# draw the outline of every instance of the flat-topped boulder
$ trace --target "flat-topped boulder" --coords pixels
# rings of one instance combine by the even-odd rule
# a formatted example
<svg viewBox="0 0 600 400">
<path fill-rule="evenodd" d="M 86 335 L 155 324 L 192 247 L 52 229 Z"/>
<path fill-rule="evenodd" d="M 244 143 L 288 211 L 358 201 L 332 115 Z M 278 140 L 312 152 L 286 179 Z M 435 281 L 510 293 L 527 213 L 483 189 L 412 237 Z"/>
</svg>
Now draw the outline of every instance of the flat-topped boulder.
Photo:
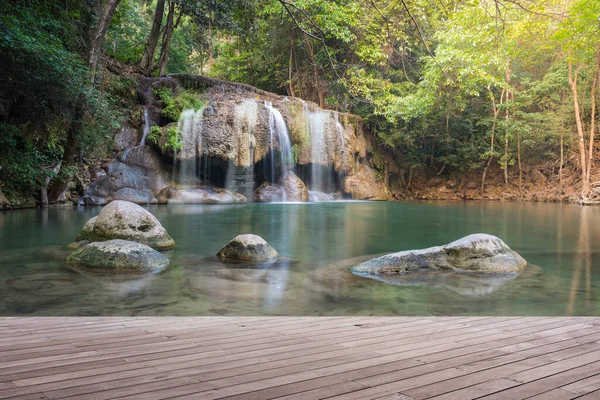
<svg viewBox="0 0 600 400">
<path fill-rule="evenodd" d="M 169 265 L 169 261 L 164 255 L 148 246 L 139 243 L 118 239 L 108 241 L 91 243 L 75 251 L 66 258 L 66 267 L 72 270 L 90 272 L 124 274 L 138 273 L 157 272 L 164 269 Z"/>
<path fill-rule="evenodd" d="M 425 249 L 403 251 L 386 255 L 364 262 L 353 267 L 352 272 L 360 274 L 389 274 L 418 271 L 434 272 L 439 271 L 462 271 L 484 273 L 513 273 L 522 271 L 527 263 L 521 256 L 512 250 L 498 237 L 482 233 L 472 234 L 443 246 L 438 246 Z"/>
<path fill-rule="evenodd" d="M 85 239 L 91 242 L 104 241 L 115 239 L 120 239 L 127 240 L 143 244 L 158 250 L 165 250 L 174 247 L 175 243 L 161 224 L 151 213 L 139 205 L 125 201 L 115 200 L 105 206 L 97 217 L 91 219 L 85 224 L 83 229 L 78 238 L 79 241 Z"/>
<path fill-rule="evenodd" d="M 243 234 L 237 236 L 233 239 L 224 247 L 219 251 L 217 255 L 220 259 L 237 261 L 258 262 L 267 262 L 275 259 L 279 256 L 277 252 L 272 246 L 259 236 L 251 234 Z"/>
</svg>

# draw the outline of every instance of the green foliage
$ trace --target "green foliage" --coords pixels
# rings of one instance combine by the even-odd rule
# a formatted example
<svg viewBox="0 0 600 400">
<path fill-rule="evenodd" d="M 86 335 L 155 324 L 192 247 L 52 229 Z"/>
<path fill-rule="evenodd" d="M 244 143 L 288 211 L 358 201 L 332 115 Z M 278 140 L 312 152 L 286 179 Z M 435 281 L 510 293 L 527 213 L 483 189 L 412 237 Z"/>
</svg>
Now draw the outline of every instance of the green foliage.
<svg viewBox="0 0 600 400">
<path fill-rule="evenodd" d="M 162 133 L 160 127 L 156 126 L 152 126 L 149 131 L 148 134 L 147 139 L 152 143 L 157 144 Z"/>
<path fill-rule="evenodd" d="M 25 137 L 17 126 L 3 123 L 0 123 L 0 162 L 0 181 L 4 183 L 7 192 L 12 192 L 27 195 L 32 195 L 40 187 L 40 183 L 45 174 L 42 170 L 53 161 L 53 155 L 57 154 L 53 150 L 54 146 L 50 143 L 46 142 L 40 144 L 30 138 Z"/>
<path fill-rule="evenodd" d="M 156 90 L 155 91 L 155 95 L 163 102 L 162 115 L 173 121 L 178 121 L 179 118 L 183 110 L 189 109 L 198 110 L 202 108 L 205 104 L 198 96 L 198 94 L 192 91 L 184 91 L 176 96 L 173 95 L 170 89 L 166 88 L 161 88 Z"/>
<path fill-rule="evenodd" d="M 295 144 L 291 147 L 291 154 L 292 158 L 291 163 L 293 165 L 297 164 L 298 160 L 298 153 L 299 151 L 298 146 L 299 145 Z"/>
<path fill-rule="evenodd" d="M 181 136 L 176 126 L 171 126 L 167 128 L 166 137 L 166 141 L 162 148 L 165 150 L 171 150 L 177 152 L 182 150 L 183 146 L 183 141 Z"/>
<path fill-rule="evenodd" d="M 155 2 L 142 2 L 131 0 L 122 0 L 116 9 L 103 46 L 105 53 L 124 63 L 137 63 L 141 58 L 145 44 L 145 39 L 151 29 L 152 15 L 154 11 L 154 7 L 150 6 Z"/>
<path fill-rule="evenodd" d="M 86 45 L 83 39 L 88 37 L 88 30 L 94 19 L 93 10 L 86 1 L 68 0 L 60 5 L 52 2 L 30 0 L 21 2 L 3 2 L 0 6 L 0 57 L 2 61 L 3 72 L 0 76 L 1 97 L 7 106 L 3 115 L 0 151 L 0 179 L 9 190 L 23 194 L 34 194 L 61 159 L 67 143 L 67 135 L 73 125 L 81 123 L 81 129 L 73 129 L 74 140 L 79 153 L 88 156 L 108 150 L 112 129 L 118 128 L 119 123 L 114 111 L 115 100 L 91 85 L 89 69 L 84 64 Z M 58 179 L 72 172 L 66 167 L 61 170 Z"/>
</svg>

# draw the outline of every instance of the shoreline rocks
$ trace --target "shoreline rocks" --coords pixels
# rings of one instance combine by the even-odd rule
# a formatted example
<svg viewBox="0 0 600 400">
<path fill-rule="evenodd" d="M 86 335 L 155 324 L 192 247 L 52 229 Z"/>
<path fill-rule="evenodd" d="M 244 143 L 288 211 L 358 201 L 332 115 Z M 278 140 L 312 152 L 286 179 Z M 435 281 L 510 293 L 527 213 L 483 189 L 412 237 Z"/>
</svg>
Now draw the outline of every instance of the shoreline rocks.
<svg viewBox="0 0 600 400">
<path fill-rule="evenodd" d="M 118 239 L 101 242 L 96 242 L 88 244 L 69 255 L 66 260 L 66 267 L 74 271 L 119 273 L 137 273 L 158 272 L 168 267 L 169 261 L 164 255 L 148 246 L 139 243 Z"/>
<path fill-rule="evenodd" d="M 257 262 L 259 263 L 272 261 L 278 257 L 278 253 L 272 246 L 259 236 L 251 234 L 243 234 L 237 236 L 218 252 L 217 256 L 222 260 L 227 260 L 253 262 Z"/>
<path fill-rule="evenodd" d="M 446 271 L 488 273 L 514 273 L 521 272 L 527 263 L 520 255 L 510 249 L 500 238 L 486 234 L 472 234 L 443 246 L 438 246 L 425 249 L 403 251 L 386 255 L 359 264 L 351 268 L 352 273 L 367 275 L 392 274 L 421 271 L 433 272 L 438 271 Z"/>
</svg>

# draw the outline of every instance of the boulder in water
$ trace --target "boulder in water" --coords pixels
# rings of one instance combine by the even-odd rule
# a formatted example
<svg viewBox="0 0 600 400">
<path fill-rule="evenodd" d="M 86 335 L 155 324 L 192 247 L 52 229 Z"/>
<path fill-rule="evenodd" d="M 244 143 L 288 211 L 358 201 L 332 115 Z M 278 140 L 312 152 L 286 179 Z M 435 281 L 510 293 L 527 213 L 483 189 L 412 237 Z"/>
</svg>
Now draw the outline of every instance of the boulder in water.
<svg viewBox="0 0 600 400">
<path fill-rule="evenodd" d="M 222 259 L 239 261 L 262 262 L 272 261 L 278 257 L 278 253 L 272 246 L 259 236 L 251 234 L 243 234 L 237 236 L 233 239 L 223 248 L 218 252 L 217 256 Z"/>
<path fill-rule="evenodd" d="M 290 171 L 289 170 L 282 179 L 282 183 L 286 196 L 286 200 L 291 201 L 308 201 L 309 197 L 308 190 L 305 184 L 297 175 Z"/>
<path fill-rule="evenodd" d="M 120 239 L 134 241 L 151 247 L 158 250 L 165 250 L 176 246 L 174 241 L 156 218 L 149 212 L 140 206 L 126 201 L 117 200 L 110 203 L 104 207 L 94 222 L 92 231 L 88 240 L 93 241 L 104 241 L 114 239 Z"/>
<path fill-rule="evenodd" d="M 163 204 L 242 204 L 247 202 L 246 197 L 238 193 L 228 190 L 220 188 L 181 188 L 169 187 L 162 190 L 158 196 L 158 201 Z"/>
<path fill-rule="evenodd" d="M 89 240 L 92 236 L 93 231 L 95 222 L 98 217 L 96 216 L 91 218 L 84 224 L 84 225 L 80 233 L 77 237 L 76 240 L 78 241 Z"/>
<path fill-rule="evenodd" d="M 169 260 L 162 254 L 148 246 L 139 243 L 117 239 L 107 241 L 91 243 L 75 251 L 66 258 L 66 267 L 73 270 L 91 272 L 122 273 L 134 273 L 157 272 L 166 268 L 169 264 Z"/>
<path fill-rule="evenodd" d="M 483 273 L 508 273 L 521 272 L 527 263 L 520 255 L 510 249 L 500 238 L 485 234 L 472 234 L 446 245 L 417 250 L 412 250 L 389 254 L 362 263 L 353 267 L 352 272 L 362 274 L 384 274 L 423 271 L 431 272 L 440 271 L 463 271 Z"/>
</svg>

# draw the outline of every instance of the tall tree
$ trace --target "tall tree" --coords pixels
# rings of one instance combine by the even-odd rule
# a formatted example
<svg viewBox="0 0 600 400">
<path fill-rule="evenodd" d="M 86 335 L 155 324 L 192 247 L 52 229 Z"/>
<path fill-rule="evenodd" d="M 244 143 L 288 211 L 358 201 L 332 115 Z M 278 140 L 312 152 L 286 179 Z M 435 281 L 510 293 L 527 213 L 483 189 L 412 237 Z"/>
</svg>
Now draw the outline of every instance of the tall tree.
<svg viewBox="0 0 600 400">
<path fill-rule="evenodd" d="M 154 13 L 151 31 L 145 46 L 144 51 L 140 63 L 140 67 L 145 70 L 147 70 L 151 68 L 158 43 L 159 41 L 165 6 L 165 0 L 157 0 L 156 8 Z"/>
<path fill-rule="evenodd" d="M 109 27 L 116 8 L 121 0 L 107 0 L 103 7 L 97 23 L 92 31 L 90 41 L 88 56 L 88 65 L 91 71 L 92 82 L 95 76 L 98 62 L 102 51 L 102 47 L 106 33 Z"/>
</svg>

